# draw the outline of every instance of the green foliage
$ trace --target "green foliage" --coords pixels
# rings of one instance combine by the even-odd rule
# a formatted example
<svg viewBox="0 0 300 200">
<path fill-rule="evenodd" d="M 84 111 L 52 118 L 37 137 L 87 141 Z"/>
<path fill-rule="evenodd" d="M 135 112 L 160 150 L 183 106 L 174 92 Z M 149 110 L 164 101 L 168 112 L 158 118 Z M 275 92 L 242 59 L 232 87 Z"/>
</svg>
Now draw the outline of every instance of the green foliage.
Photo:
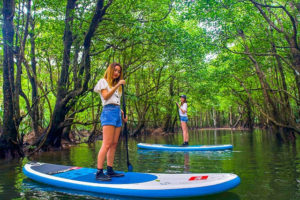
<svg viewBox="0 0 300 200">
<path fill-rule="evenodd" d="M 75 122 L 89 123 L 96 120 L 97 109 L 100 99 L 92 90 L 96 83 L 103 75 L 107 65 L 114 61 L 119 62 L 123 66 L 126 80 L 126 94 L 130 123 L 133 127 L 143 123 L 147 126 L 163 126 L 168 115 L 174 119 L 177 115 L 177 109 L 174 102 L 179 101 L 179 95 L 184 94 L 188 95 L 189 117 L 199 117 L 200 113 L 210 115 L 214 111 L 223 112 L 223 118 L 228 126 L 227 115 L 232 111 L 237 119 L 241 109 L 245 115 L 249 94 L 252 100 L 251 106 L 253 115 L 260 116 L 259 106 L 264 107 L 265 101 L 254 64 L 245 53 L 245 45 L 249 46 L 249 51 L 255 54 L 265 54 L 270 53 L 272 46 L 271 42 L 275 43 L 279 55 L 287 60 L 282 61 L 283 69 L 286 79 L 287 91 L 293 98 L 289 97 L 289 102 L 295 117 L 299 118 L 297 99 L 299 99 L 294 73 L 291 67 L 291 54 L 284 36 L 272 29 L 254 5 L 249 1 L 235 1 L 231 0 L 211 1 L 151 0 L 116 0 L 112 4 L 97 28 L 95 35 L 92 39 L 91 56 L 91 80 L 89 84 L 89 92 L 80 97 L 76 97 L 76 103 L 66 118 L 70 117 L 71 113 L 78 111 L 74 118 Z M 57 86 L 63 58 L 66 1 L 34 1 L 35 11 L 32 12 L 35 24 L 35 29 L 30 31 L 34 32 L 38 75 L 38 80 L 46 92 L 52 108 L 55 106 Z M 82 53 L 83 39 L 89 27 L 95 7 L 95 1 L 89 0 L 78 0 L 74 14 L 75 18 L 72 25 L 73 43 L 71 54 L 71 61 L 75 56 L 78 49 L 78 62 Z M 274 56 L 262 56 L 254 55 L 271 89 L 278 92 L 271 93 L 279 107 L 282 87 L 281 76 Z M 291 22 L 285 13 L 278 9 L 273 9 L 269 13 L 272 20 L 279 24 L 291 34 Z M 40 100 L 43 122 L 43 127 L 48 125 L 50 118 L 50 110 L 43 94 L 39 89 Z M 23 72 L 22 83 L 24 93 L 30 96 L 31 92 L 29 78 Z M 64 87 L 69 88 L 74 87 L 72 68 L 82 63 L 72 62 L 69 71 L 69 83 Z M 30 60 L 31 56 L 30 51 L 31 45 L 28 38 L 25 50 L 25 59 Z M 283 0 L 269 2 L 275 5 L 285 5 L 290 12 L 295 13 Z M 91 129 L 93 125 L 75 125 L 79 129 Z M 25 101 L 21 100 L 21 110 L 27 110 Z M 29 127 L 30 123 L 23 123 L 22 128 Z M 19 24 L 20 32 L 22 32 L 23 24 Z M 20 19 L 24 18 L 25 14 L 21 13 Z M 3 52 L 0 47 L 0 58 Z M 246 37 L 243 41 L 241 33 Z M 267 8 L 262 9 L 268 13 Z M 17 2 L 16 8 L 20 7 Z M 248 95 L 246 89 L 250 91 Z"/>
</svg>

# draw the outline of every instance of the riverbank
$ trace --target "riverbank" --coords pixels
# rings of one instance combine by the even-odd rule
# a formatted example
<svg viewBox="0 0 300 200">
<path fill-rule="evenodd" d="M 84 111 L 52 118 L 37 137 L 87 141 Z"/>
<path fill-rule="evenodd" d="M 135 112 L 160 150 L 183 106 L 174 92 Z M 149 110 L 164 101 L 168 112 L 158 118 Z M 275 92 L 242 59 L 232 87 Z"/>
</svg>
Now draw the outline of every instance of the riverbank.
<svg viewBox="0 0 300 200">
<path fill-rule="evenodd" d="M 85 143 L 87 143 L 87 141 L 91 133 L 91 131 L 86 130 L 82 130 L 80 131 L 71 131 L 69 134 L 69 140 L 63 139 L 62 140 L 62 146 L 65 147 L 76 144 Z M 162 135 L 162 136 L 166 135 L 170 135 L 176 133 L 182 129 L 179 127 L 175 129 L 175 132 L 166 132 L 161 128 L 149 128 L 143 129 L 140 134 L 141 135 L 149 135 L 147 134 L 154 135 Z M 201 131 L 212 130 L 222 130 L 241 131 L 248 131 L 251 129 L 239 127 L 235 128 L 225 127 L 213 128 L 215 127 L 206 127 L 204 128 L 190 128 L 190 130 L 197 130 Z M 33 145 L 37 139 L 37 137 L 33 131 L 24 136 L 23 140 L 25 145 Z M 98 132 L 96 138 L 97 140 L 102 139 L 102 130 Z"/>
</svg>

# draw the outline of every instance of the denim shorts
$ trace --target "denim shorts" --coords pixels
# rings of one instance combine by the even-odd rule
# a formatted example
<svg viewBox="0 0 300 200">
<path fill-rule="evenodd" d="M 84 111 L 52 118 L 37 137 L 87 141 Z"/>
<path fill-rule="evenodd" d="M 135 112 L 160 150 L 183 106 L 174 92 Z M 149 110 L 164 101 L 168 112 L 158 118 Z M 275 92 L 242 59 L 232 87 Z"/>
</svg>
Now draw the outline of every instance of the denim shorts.
<svg viewBox="0 0 300 200">
<path fill-rule="evenodd" d="M 188 122 L 188 117 L 186 116 L 180 116 L 180 121 L 187 122 Z"/>
<path fill-rule="evenodd" d="M 122 126 L 121 111 L 120 106 L 111 104 L 107 104 L 109 105 L 105 105 L 103 108 L 100 119 L 101 123 L 102 126 L 109 125 L 111 125 L 116 127 L 120 127 Z"/>
</svg>

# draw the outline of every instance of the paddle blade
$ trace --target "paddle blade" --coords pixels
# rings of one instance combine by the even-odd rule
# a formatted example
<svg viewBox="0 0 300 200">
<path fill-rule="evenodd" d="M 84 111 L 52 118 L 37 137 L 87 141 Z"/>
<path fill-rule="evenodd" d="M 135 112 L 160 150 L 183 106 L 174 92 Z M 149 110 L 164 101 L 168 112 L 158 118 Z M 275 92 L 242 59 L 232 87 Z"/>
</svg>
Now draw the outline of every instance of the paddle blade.
<svg viewBox="0 0 300 200">
<path fill-rule="evenodd" d="M 128 167 L 128 171 L 131 172 L 133 171 L 133 166 L 129 163 L 127 163 Z"/>
</svg>

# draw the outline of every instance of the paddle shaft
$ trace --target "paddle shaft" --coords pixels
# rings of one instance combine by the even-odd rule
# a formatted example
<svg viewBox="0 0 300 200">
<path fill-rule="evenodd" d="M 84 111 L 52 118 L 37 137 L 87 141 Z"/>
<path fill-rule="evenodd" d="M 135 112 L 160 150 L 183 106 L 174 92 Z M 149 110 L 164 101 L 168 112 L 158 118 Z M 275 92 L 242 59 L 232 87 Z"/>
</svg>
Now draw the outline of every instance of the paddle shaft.
<svg viewBox="0 0 300 200">
<path fill-rule="evenodd" d="M 180 121 L 180 111 L 179 111 L 180 110 L 180 105 L 178 109 L 179 122 Z M 176 105 L 179 105 L 176 103 Z M 177 106 L 178 107 L 178 106 Z"/>
<path fill-rule="evenodd" d="M 128 171 L 132 171 L 133 168 L 131 164 L 130 163 L 129 159 L 128 146 L 128 135 L 127 122 L 124 122 L 123 135 L 125 134 L 125 143 L 126 147 L 127 159 L 127 163 Z M 123 108 L 124 118 L 126 118 L 126 108 L 125 99 L 124 86 L 122 83 L 122 89 L 123 95 L 122 95 L 123 100 L 122 104 Z"/>
</svg>

